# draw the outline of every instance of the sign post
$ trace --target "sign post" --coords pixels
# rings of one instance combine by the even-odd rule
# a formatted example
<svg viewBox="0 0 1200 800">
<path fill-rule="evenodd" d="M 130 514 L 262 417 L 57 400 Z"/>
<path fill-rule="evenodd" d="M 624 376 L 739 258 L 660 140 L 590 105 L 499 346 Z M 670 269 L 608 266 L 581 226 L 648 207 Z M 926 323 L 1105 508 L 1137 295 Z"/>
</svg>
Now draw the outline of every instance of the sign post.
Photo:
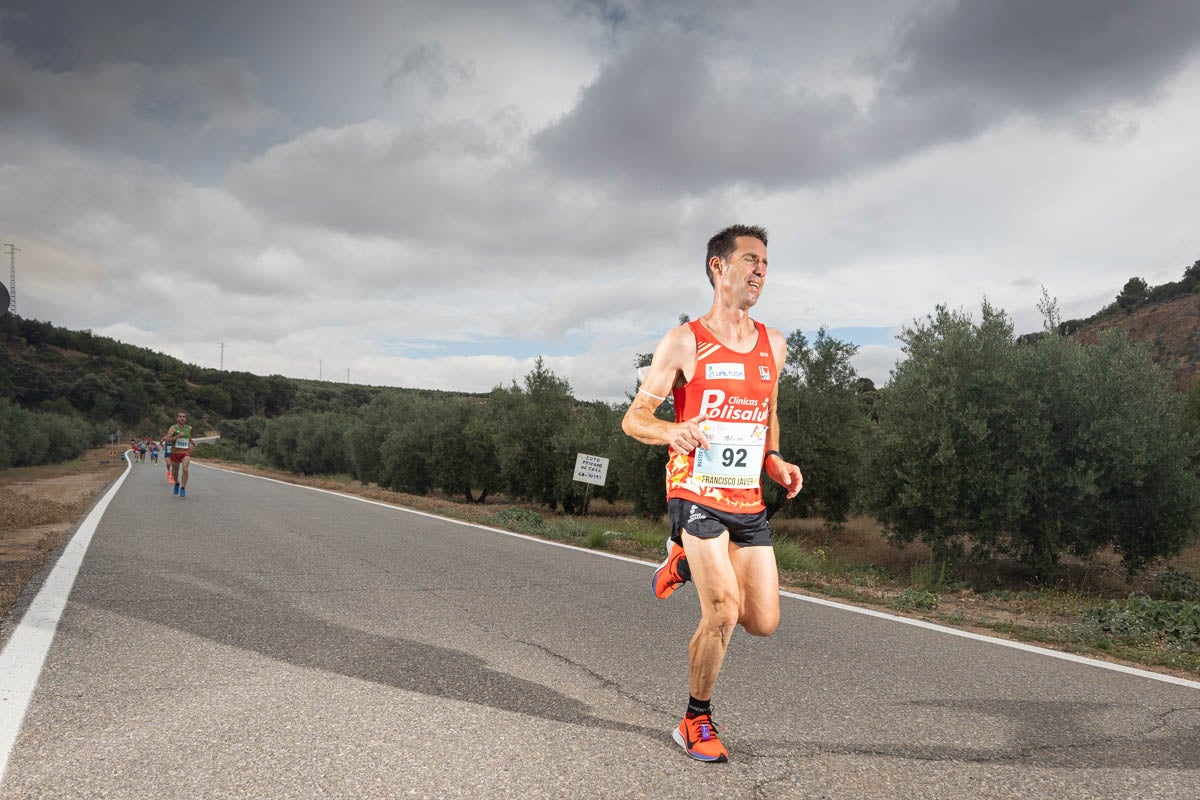
<svg viewBox="0 0 1200 800">
<path fill-rule="evenodd" d="M 578 453 L 573 477 L 575 481 L 586 483 L 584 503 L 581 515 L 586 514 L 591 485 L 605 485 L 609 459 L 604 457 Z"/>
</svg>

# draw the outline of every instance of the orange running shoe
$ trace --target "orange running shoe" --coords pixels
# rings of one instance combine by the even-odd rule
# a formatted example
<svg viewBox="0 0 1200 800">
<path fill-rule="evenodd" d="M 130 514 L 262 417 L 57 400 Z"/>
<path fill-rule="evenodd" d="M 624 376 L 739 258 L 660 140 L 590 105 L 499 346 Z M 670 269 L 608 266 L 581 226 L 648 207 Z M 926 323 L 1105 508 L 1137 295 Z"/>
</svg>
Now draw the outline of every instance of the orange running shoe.
<svg viewBox="0 0 1200 800">
<path fill-rule="evenodd" d="M 681 746 L 690 757 L 702 761 L 715 763 L 728 761 L 728 752 L 719 739 L 717 729 L 712 720 L 711 711 L 693 716 L 689 714 L 673 732 L 673 740 Z"/>
<path fill-rule="evenodd" d="M 657 569 L 653 575 L 652 584 L 655 595 L 660 599 L 665 599 L 690 579 L 690 571 L 684 549 L 681 545 L 676 544 L 671 538 L 667 540 L 667 558 Z"/>
</svg>

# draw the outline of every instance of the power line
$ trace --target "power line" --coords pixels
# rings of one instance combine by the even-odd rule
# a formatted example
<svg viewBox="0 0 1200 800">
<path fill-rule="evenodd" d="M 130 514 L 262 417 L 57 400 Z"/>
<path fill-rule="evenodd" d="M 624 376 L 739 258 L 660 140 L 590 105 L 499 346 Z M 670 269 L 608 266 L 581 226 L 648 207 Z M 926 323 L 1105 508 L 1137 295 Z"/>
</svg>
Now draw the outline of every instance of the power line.
<svg viewBox="0 0 1200 800">
<path fill-rule="evenodd" d="M 5 243 L 4 247 L 10 256 L 10 282 L 9 286 L 10 296 L 10 305 L 9 310 L 15 317 L 17 309 L 16 275 L 15 268 L 15 253 L 20 251 L 21 249 L 10 243 Z"/>
</svg>

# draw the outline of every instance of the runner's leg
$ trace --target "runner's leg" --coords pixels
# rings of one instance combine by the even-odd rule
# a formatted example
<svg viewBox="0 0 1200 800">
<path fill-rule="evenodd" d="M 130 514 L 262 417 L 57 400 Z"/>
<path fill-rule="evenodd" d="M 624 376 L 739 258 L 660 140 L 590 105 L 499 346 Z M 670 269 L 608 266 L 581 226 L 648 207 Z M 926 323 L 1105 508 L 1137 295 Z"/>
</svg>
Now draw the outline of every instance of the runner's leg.
<svg viewBox="0 0 1200 800">
<path fill-rule="evenodd" d="M 739 547 L 730 543 L 729 556 L 736 576 L 740 594 L 740 605 L 739 622 L 748 633 L 757 636 L 770 636 L 776 629 L 780 619 L 778 571 L 773 547 L 768 546 L 751 546 Z"/>
<path fill-rule="evenodd" d="M 682 537 L 686 554 L 701 605 L 701 619 L 689 646 L 690 694 L 698 700 L 710 700 L 730 638 L 738 622 L 741 599 L 735 571 L 729 555 L 729 535 L 727 531 L 712 539 L 700 539 L 682 530 Z"/>
</svg>

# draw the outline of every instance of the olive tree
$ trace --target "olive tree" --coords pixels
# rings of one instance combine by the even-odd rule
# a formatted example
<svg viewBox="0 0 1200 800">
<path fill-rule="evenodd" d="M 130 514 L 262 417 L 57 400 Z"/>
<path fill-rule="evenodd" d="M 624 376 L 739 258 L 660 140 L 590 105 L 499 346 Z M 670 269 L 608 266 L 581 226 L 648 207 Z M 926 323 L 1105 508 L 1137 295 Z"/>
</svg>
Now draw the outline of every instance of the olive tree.
<svg viewBox="0 0 1200 800">
<path fill-rule="evenodd" d="M 780 448 L 786 458 L 800 466 L 804 475 L 804 490 L 790 503 L 790 512 L 805 515 L 818 513 L 834 524 L 844 522 L 856 501 L 859 489 L 864 440 L 868 423 L 867 410 L 861 399 L 860 381 L 849 360 L 857 353 L 857 346 L 831 337 L 823 326 L 812 343 L 798 330 L 789 335 L 785 370 L 779 381 Z M 785 498 L 783 491 L 770 481 L 764 481 L 765 498 L 770 508 L 780 508 Z"/>
<path fill-rule="evenodd" d="M 1194 444 L 1181 425 L 1179 398 L 1170 391 L 1168 376 L 1121 332 L 1108 332 L 1097 346 L 1084 346 L 1059 334 L 1051 314 L 1043 336 L 1018 345 L 1007 315 L 984 301 L 979 324 L 964 313 L 939 306 L 934 315 L 902 331 L 906 356 L 877 404 L 878 426 L 869 449 L 867 503 L 896 542 L 924 540 L 941 559 L 956 554 L 969 542 L 978 553 L 1009 552 L 1044 575 L 1065 552 L 1086 557 L 1107 546 L 1115 548 L 1130 572 L 1179 551 L 1196 525 L 1200 488 L 1189 457 Z"/>
</svg>

